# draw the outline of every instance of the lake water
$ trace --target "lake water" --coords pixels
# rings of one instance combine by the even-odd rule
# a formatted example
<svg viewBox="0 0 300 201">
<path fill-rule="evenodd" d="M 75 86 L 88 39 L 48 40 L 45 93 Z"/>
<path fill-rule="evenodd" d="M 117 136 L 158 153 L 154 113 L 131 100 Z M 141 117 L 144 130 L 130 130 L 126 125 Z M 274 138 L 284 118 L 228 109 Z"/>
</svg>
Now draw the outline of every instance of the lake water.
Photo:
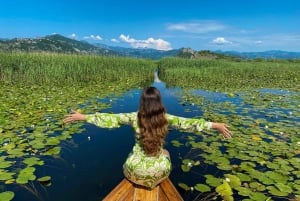
<svg viewBox="0 0 300 201">
<path fill-rule="evenodd" d="M 53 184 L 49 187 L 44 187 L 35 182 L 29 184 L 24 187 L 16 185 L 10 187 L 15 193 L 14 201 L 93 201 L 102 200 L 123 178 L 122 166 L 131 150 L 134 143 L 134 134 L 131 126 L 123 126 L 117 129 L 102 129 L 92 125 L 85 124 L 86 132 L 79 134 L 75 134 L 70 141 L 63 142 L 61 156 L 54 159 L 50 157 L 46 159 L 45 165 L 41 167 L 37 167 L 37 175 L 51 175 Z M 193 184 L 200 183 L 205 183 L 201 170 L 207 174 L 217 175 L 221 173 L 215 166 L 204 166 L 197 172 L 187 173 L 183 173 L 181 169 L 181 159 L 190 154 L 200 154 L 190 152 L 190 148 L 186 147 L 176 148 L 170 142 L 175 139 L 185 138 L 193 134 L 171 130 L 168 135 L 166 143 L 166 148 L 170 151 L 173 168 L 170 178 L 177 187 L 178 182 L 184 182 Z M 167 88 L 163 82 L 154 82 L 153 86 L 157 87 L 161 92 L 164 104 L 168 113 L 186 117 L 202 116 L 202 109 L 192 104 L 181 104 L 181 98 L 178 94 L 181 90 L 177 88 Z M 119 98 L 109 97 L 100 101 L 110 103 L 111 107 L 102 111 L 107 112 L 119 113 L 137 111 L 141 89 L 132 89 Z M 234 104 L 240 104 L 241 100 L 239 97 L 231 98 L 221 93 L 214 93 L 198 90 L 193 93 L 209 98 L 211 101 L 220 102 L 230 102 Z M 186 192 L 178 187 L 179 192 L 181 193 L 185 200 L 192 200 L 199 194 L 195 192 Z M 260 118 L 263 114 L 258 115 Z"/>
</svg>

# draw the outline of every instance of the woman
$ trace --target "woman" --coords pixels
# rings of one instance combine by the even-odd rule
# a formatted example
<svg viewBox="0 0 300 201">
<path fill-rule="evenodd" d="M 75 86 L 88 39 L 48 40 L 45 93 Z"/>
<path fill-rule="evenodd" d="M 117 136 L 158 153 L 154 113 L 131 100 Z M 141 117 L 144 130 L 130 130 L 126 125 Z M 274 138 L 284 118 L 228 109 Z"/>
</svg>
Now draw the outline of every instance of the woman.
<svg viewBox="0 0 300 201">
<path fill-rule="evenodd" d="M 104 113 L 99 113 L 88 115 L 83 114 L 73 111 L 73 113 L 66 116 L 63 123 L 70 123 L 76 121 L 85 121 L 96 125 L 103 128 L 116 128 L 123 124 L 131 124 L 135 131 L 135 136 L 136 142 L 123 167 L 124 174 L 127 179 L 139 185 L 150 188 L 154 188 L 158 184 L 169 176 L 171 169 L 171 163 L 169 154 L 167 150 L 163 149 L 164 141 L 167 134 L 168 128 L 169 125 L 176 128 L 191 131 L 199 131 L 212 128 L 217 130 L 222 134 L 224 138 L 231 138 L 231 132 L 225 123 L 208 122 L 203 119 L 184 118 L 172 115 L 166 113 L 166 110 L 162 103 L 160 92 L 154 87 L 149 87 L 144 89 L 140 98 L 140 104 L 138 112 L 114 114 Z"/>
</svg>

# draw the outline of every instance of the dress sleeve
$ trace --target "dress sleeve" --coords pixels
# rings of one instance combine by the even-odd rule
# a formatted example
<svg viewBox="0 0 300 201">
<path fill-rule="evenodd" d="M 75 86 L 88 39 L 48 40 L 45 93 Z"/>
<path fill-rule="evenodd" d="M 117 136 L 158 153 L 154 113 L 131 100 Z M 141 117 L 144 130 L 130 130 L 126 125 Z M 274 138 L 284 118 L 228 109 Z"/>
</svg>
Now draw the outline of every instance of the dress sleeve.
<svg viewBox="0 0 300 201">
<path fill-rule="evenodd" d="M 117 114 L 107 113 L 98 113 L 87 115 L 86 116 L 86 121 L 89 123 L 93 124 L 102 128 L 117 128 L 121 126 L 123 124 L 132 124 L 135 120 L 136 122 L 137 114 L 136 112 L 131 112 L 133 113 L 121 113 Z"/>
<path fill-rule="evenodd" d="M 204 129 L 211 129 L 212 125 L 212 122 L 209 122 L 202 118 L 199 119 L 195 118 L 188 118 L 176 116 L 174 115 L 166 114 L 166 117 L 170 126 L 175 128 L 177 129 L 181 129 L 183 130 L 192 132 L 201 131 Z"/>
</svg>

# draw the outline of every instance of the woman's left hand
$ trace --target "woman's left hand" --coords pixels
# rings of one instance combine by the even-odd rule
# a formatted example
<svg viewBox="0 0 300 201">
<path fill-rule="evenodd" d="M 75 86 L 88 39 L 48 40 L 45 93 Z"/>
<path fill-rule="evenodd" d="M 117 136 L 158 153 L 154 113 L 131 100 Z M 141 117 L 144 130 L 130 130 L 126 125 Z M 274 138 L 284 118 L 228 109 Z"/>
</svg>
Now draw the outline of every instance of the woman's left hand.
<svg viewBox="0 0 300 201">
<path fill-rule="evenodd" d="M 217 130 L 221 133 L 224 138 L 230 138 L 232 137 L 232 133 L 229 129 L 229 126 L 227 124 L 223 123 L 221 123 L 213 122 L 212 124 L 212 128 Z"/>
</svg>

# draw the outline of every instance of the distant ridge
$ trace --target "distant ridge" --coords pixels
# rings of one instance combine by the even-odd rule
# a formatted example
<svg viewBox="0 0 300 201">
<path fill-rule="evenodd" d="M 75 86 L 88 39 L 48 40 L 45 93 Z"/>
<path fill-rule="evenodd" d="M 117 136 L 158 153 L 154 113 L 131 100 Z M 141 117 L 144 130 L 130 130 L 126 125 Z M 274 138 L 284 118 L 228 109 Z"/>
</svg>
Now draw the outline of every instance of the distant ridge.
<svg viewBox="0 0 300 201">
<path fill-rule="evenodd" d="M 176 56 L 180 53 L 181 49 L 168 50 L 168 51 L 159 50 L 148 48 L 131 48 L 117 47 L 109 46 L 101 44 L 95 44 L 97 47 L 104 48 L 117 52 L 121 55 L 124 56 L 132 57 L 141 58 L 160 59 L 164 57 L 172 57 Z"/>
<path fill-rule="evenodd" d="M 37 38 L 17 38 L 9 40 L 0 40 L 0 51 L 4 51 L 39 52 L 48 52 L 80 54 L 91 54 L 112 55 L 117 55 L 117 53 L 106 49 L 102 49 L 95 46 L 86 42 L 74 40 L 63 36 L 58 34 L 54 34 L 48 36 Z"/>
<path fill-rule="evenodd" d="M 260 58 L 267 59 L 300 59 L 300 52 L 292 52 L 277 50 L 269 50 L 271 51 L 255 52 L 245 52 L 227 51 L 214 51 L 217 53 L 238 57 L 246 59 L 256 59 Z"/>
<path fill-rule="evenodd" d="M 120 56 L 151 59 L 157 60 L 166 57 L 180 57 L 189 59 L 191 58 L 198 59 L 205 58 L 216 59 L 225 58 L 256 59 L 300 59 L 300 52 L 292 52 L 275 50 L 260 52 L 248 52 L 226 51 L 213 51 L 205 50 L 197 51 L 190 48 L 183 48 L 166 51 L 143 48 L 128 48 L 112 46 L 108 46 L 103 44 L 92 44 L 85 41 L 80 41 L 57 34 L 54 34 L 43 37 L 35 38 L 24 38 L 4 39 L 0 39 L 0 52 L 48 52 L 78 54 L 88 54 L 103 55 Z"/>
</svg>

